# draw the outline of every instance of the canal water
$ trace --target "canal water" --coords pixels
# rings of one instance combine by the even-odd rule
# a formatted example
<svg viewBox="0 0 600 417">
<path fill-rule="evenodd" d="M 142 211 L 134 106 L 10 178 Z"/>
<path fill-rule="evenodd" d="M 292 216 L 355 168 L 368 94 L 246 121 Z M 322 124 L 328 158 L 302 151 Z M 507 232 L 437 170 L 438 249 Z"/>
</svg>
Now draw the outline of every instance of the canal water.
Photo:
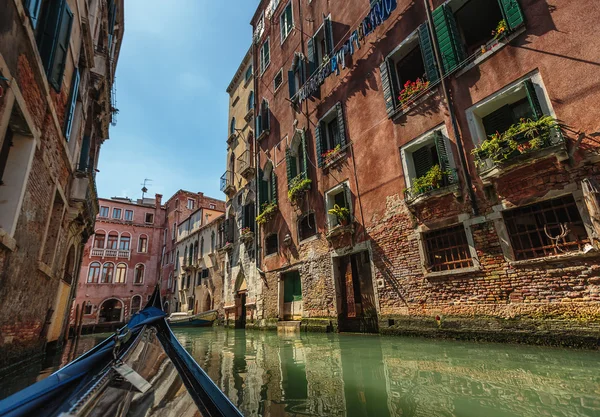
<svg viewBox="0 0 600 417">
<path fill-rule="evenodd" d="M 215 382 L 240 409 L 245 416 L 318 416 L 479 417 L 600 416 L 600 353 L 596 352 L 518 345 L 484 344 L 426 339 L 345 334 L 320 334 L 278 335 L 274 332 L 216 329 L 184 329 L 175 331 L 178 339 Z M 102 339 L 87 337 L 77 347 L 70 345 L 60 354 L 46 359 L 45 363 L 23 372 L 10 382 L 3 378 L 0 382 L 0 398 L 19 388 L 46 376 L 66 361 Z"/>
</svg>

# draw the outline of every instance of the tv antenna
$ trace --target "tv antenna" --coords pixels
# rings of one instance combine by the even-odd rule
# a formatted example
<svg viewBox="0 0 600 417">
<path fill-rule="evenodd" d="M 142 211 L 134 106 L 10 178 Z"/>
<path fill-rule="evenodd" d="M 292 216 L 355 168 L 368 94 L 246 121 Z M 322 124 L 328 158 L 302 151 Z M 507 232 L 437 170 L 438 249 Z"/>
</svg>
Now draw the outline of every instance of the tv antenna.
<svg viewBox="0 0 600 417">
<path fill-rule="evenodd" d="M 143 184 L 140 184 L 144 187 L 141 189 L 142 193 L 142 204 L 145 196 L 145 193 L 149 191 L 148 190 L 147 185 L 151 185 L 152 179 L 149 179 L 145 178 Z"/>
</svg>

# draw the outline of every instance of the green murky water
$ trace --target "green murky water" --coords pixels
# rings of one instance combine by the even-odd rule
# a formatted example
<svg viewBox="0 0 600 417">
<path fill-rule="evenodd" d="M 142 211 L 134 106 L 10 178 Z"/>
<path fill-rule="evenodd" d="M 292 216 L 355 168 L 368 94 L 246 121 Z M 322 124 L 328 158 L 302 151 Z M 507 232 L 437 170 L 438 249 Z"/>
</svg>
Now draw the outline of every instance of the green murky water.
<svg viewBox="0 0 600 417">
<path fill-rule="evenodd" d="M 280 336 L 273 332 L 218 329 L 180 329 L 175 333 L 188 351 L 246 416 L 313 416 L 492 417 L 541 417 L 600 416 L 600 352 L 514 345 L 486 344 L 368 335 L 307 334 Z M 69 345 L 64 350 L 29 368 L 0 379 L 0 398 L 43 378 L 106 337 L 83 337 L 77 346 Z"/>
<path fill-rule="evenodd" d="M 396 416 L 451 417 L 600 416 L 600 353 L 596 352 L 514 345 L 483 344 L 408 338 L 354 335 L 304 334 L 293 336 L 280 336 L 272 332 L 214 329 L 189 329 L 176 332 L 181 342 L 216 383 L 247 416 Z"/>
</svg>

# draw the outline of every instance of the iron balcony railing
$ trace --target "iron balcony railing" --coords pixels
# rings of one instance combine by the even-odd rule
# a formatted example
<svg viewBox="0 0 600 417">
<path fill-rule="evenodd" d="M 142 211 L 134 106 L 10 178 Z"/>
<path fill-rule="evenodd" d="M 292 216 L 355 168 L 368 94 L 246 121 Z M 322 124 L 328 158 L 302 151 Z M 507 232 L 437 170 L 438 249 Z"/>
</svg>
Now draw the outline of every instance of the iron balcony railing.
<svg viewBox="0 0 600 417">
<path fill-rule="evenodd" d="M 242 153 L 238 159 L 238 164 L 240 171 L 241 175 L 245 176 L 246 175 L 251 171 L 253 172 L 254 166 L 254 158 L 252 157 L 252 153 L 248 150 L 247 150 Z"/>
<path fill-rule="evenodd" d="M 233 187 L 234 185 L 233 176 L 233 172 L 231 171 L 227 171 L 221 176 L 220 181 L 220 190 L 223 192 L 227 192 L 228 188 Z"/>
</svg>

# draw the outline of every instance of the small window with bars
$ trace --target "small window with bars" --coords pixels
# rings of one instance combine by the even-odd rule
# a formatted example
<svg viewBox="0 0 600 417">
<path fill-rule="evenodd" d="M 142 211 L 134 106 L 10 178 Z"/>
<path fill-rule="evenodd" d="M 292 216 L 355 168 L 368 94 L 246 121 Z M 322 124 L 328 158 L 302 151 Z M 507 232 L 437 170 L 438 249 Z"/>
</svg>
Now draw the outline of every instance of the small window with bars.
<svg viewBox="0 0 600 417">
<path fill-rule="evenodd" d="M 283 71 L 281 68 L 280 70 L 277 74 L 274 79 L 274 91 L 277 91 L 281 86 L 283 82 Z"/>
<path fill-rule="evenodd" d="M 425 248 L 427 265 L 426 266 L 428 272 L 439 272 L 471 267 L 474 265 L 467 239 L 465 230 L 463 224 L 458 225 L 425 233 L 423 237 Z"/>
<path fill-rule="evenodd" d="M 591 243 L 575 201 L 572 195 L 562 197 L 521 207 L 504 212 L 504 219 L 510 239 L 515 260 L 524 260 L 559 255 L 570 252 L 583 250 L 584 246 Z"/>
</svg>

